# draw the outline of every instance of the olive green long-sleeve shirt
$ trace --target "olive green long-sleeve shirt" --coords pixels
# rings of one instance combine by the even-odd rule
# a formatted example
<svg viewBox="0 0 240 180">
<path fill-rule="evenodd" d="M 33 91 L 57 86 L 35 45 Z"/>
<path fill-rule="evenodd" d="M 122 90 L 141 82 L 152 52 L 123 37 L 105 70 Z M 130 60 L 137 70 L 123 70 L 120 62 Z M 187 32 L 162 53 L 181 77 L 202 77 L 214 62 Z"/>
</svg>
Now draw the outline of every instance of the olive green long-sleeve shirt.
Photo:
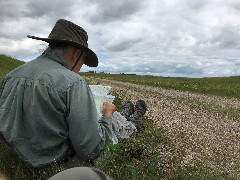
<svg viewBox="0 0 240 180">
<path fill-rule="evenodd" d="M 54 161 L 64 155 L 70 146 L 73 145 L 74 149 L 79 157 L 88 160 L 93 160 L 97 158 L 112 138 L 112 121 L 111 117 L 102 116 L 99 121 L 94 100 L 90 89 L 82 77 L 68 69 L 66 63 L 56 54 L 50 51 L 47 51 L 36 59 L 25 64 L 16 69 L 7 75 L 3 81 L 0 90 L 0 131 L 6 140 L 13 148 L 23 160 L 35 167 L 43 166 Z"/>
</svg>

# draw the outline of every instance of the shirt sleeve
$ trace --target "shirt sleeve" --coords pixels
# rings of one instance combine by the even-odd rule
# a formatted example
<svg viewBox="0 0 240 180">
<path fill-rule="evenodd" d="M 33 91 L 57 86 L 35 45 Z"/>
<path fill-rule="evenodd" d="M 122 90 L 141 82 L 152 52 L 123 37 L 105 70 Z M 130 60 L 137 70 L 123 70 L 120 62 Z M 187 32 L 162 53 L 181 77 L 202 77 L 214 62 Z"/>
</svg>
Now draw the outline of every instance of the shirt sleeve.
<svg viewBox="0 0 240 180">
<path fill-rule="evenodd" d="M 79 157 L 88 160 L 93 160 L 97 158 L 101 153 L 104 149 L 107 144 L 111 142 L 112 136 L 112 120 L 110 116 L 102 116 L 99 121 L 97 111 L 93 97 L 90 89 L 87 85 L 84 80 L 75 83 L 68 89 L 66 94 L 67 96 L 67 105 L 68 113 L 66 119 L 68 125 L 69 131 L 69 137 L 74 148 L 76 152 Z"/>
</svg>

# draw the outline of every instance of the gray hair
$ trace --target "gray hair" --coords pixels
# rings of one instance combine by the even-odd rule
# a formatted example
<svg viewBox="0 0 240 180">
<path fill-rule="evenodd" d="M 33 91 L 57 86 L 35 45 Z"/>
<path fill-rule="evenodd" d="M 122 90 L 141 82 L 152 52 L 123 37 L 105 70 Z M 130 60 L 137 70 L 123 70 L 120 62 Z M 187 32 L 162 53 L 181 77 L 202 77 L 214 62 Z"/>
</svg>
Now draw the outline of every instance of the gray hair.
<svg viewBox="0 0 240 180">
<path fill-rule="evenodd" d="M 61 56 L 72 53 L 72 52 L 78 48 L 75 47 L 70 45 L 57 43 L 50 43 L 48 48 L 46 49 L 49 50 L 50 50 L 56 53 Z"/>
</svg>

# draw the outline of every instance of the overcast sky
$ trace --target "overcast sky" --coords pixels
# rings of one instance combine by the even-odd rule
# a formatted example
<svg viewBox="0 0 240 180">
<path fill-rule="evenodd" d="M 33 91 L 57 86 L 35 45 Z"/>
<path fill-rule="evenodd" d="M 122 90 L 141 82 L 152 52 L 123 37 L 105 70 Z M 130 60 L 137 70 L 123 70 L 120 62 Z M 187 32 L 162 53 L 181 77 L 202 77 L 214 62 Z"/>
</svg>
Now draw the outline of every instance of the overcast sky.
<svg viewBox="0 0 240 180">
<path fill-rule="evenodd" d="M 41 37 L 47 37 L 56 21 L 61 18 L 69 20 L 81 26 L 88 32 L 89 40 L 89 46 L 97 55 L 100 62 L 98 68 L 91 68 L 84 66 L 82 71 L 102 71 L 114 73 L 118 73 L 122 72 L 127 73 L 148 74 L 166 76 L 204 77 L 215 76 L 229 76 L 240 75 L 240 0 L 123 0 L 69 0 L 65 1 L 49 0 L 26 0 L 22 1 L 16 0 L 0 0 L 0 53 L 9 55 L 23 61 L 28 61 L 37 57 L 46 46 L 43 42 L 27 38 L 26 35 L 33 35 Z"/>
</svg>

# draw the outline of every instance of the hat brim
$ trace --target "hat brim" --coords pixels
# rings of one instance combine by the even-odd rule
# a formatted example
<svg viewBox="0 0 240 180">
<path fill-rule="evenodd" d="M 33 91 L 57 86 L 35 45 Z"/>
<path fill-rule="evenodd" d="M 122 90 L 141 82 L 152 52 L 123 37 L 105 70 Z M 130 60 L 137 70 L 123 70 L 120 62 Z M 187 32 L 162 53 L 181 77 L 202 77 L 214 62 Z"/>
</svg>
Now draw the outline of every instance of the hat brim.
<svg viewBox="0 0 240 180">
<path fill-rule="evenodd" d="M 85 59 L 85 63 L 83 63 L 90 67 L 97 67 L 98 65 L 98 60 L 97 56 L 92 50 L 87 47 L 82 45 L 77 42 L 63 39 L 59 40 L 59 39 L 46 38 L 42 38 L 34 36 L 27 35 L 28 38 L 37 39 L 35 40 L 40 40 L 44 41 L 48 43 L 52 42 L 61 43 L 65 43 L 71 45 L 75 47 L 78 47 L 84 50 L 84 51 L 87 55 Z"/>
</svg>

